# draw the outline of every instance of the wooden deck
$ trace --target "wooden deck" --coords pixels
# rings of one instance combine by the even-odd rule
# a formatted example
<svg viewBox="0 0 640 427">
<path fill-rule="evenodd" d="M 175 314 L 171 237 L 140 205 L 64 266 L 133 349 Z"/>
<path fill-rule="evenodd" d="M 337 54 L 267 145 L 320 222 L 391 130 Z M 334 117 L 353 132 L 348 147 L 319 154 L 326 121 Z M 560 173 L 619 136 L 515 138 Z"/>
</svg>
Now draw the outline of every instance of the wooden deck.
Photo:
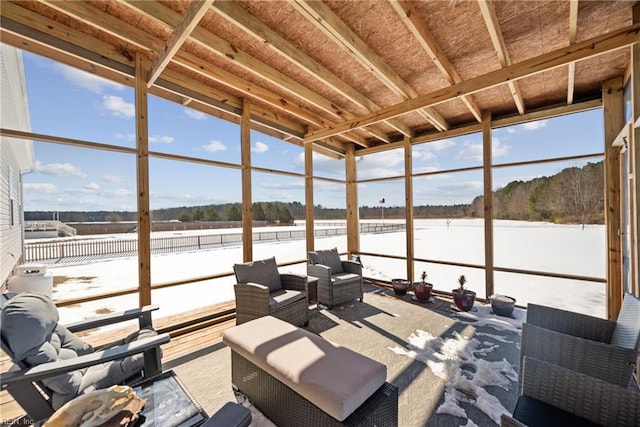
<svg viewBox="0 0 640 427">
<path fill-rule="evenodd" d="M 171 336 L 171 341 L 163 346 L 163 364 L 206 347 L 220 340 L 225 329 L 235 326 L 235 300 L 225 303 L 201 308 L 169 317 L 154 319 L 154 328 L 160 332 L 169 332 Z M 10 420 L 22 416 L 24 412 L 8 393 L 5 391 L 0 393 L 0 424 L 5 425 Z M 129 327 L 89 336 L 84 339 L 96 348 L 119 339 L 134 331 L 136 326 Z M 12 366 L 9 358 L 3 355 L 0 359 L 0 372 L 5 372 Z M 197 321 L 195 319 L 205 319 Z"/>
</svg>

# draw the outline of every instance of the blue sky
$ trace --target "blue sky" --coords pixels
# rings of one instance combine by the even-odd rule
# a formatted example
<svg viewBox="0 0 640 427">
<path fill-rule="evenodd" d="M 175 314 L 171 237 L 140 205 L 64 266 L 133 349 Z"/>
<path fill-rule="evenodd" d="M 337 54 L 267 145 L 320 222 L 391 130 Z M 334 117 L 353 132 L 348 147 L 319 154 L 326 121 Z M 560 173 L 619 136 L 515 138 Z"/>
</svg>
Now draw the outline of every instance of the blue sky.
<svg viewBox="0 0 640 427">
<path fill-rule="evenodd" d="M 32 132 L 135 148 L 134 93 L 131 89 L 26 52 L 24 58 Z M 36 168 L 24 176 L 25 210 L 136 210 L 135 156 L 34 141 Z M 239 127 L 183 106 L 151 96 L 149 100 L 149 150 L 240 164 Z M 601 110 L 493 130 L 493 164 L 603 152 Z M 240 170 L 151 158 L 150 163 L 151 209 L 241 201 Z M 482 138 L 479 133 L 462 137 L 413 146 L 413 166 L 416 173 L 482 165 Z M 414 205 L 468 203 L 482 193 L 482 170 L 462 173 L 434 175 L 414 180 Z M 303 148 L 256 132 L 252 132 L 252 162 L 256 166 L 299 173 L 304 173 Z M 297 201 L 304 204 L 304 179 L 276 174 L 254 173 L 252 180 L 253 201 Z M 402 149 L 362 157 L 357 163 L 358 180 L 402 175 L 404 170 Z M 405 203 L 403 180 L 359 183 L 358 205 L 377 206 L 380 199 L 385 198 L 385 206 L 400 206 Z M 494 189 L 501 187 L 513 180 L 526 180 L 556 173 L 569 166 L 582 166 L 587 161 L 571 161 L 521 167 L 495 168 L 493 176 Z M 345 186 L 315 180 L 314 204 L 335 208 L 345 208 Z M 323 177 L 345 179 L 344 162 L 315 153 L 314 158 L 314 174 Z"/>
</svg>

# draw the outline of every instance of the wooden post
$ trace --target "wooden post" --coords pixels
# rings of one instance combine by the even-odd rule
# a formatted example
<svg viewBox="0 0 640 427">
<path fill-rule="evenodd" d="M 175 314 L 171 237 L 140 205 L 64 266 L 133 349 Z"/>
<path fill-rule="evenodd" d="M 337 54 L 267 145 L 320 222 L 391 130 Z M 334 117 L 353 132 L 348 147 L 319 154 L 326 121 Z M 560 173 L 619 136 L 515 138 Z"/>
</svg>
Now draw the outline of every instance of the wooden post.
<svg viewBox="0 0 640 427">
<path fill-rule="evenodd" d="M 491 125 L 492 119 L 490 111 L 484 111 L 482 119 L 483 143 L 483 163 L 484 185 L 484 220 L 485 242 L 485 290 L 487 298 L 494 293 L 494 258 L 493 247 L 494 243 L 493 238 L 493 204 L 492 181 L 492 132 Z"/>
<path fill-rule="evenodd" d="M 307 253 L 314 250 L 315 247 L 314 242 L 314 219 L 313 168 L 313 154 L 312 143 L 304 143 L 305 165 L 305 215 L 306 237 L 306 247 Z"/>
<path fill-rule="evenodd" d="M 136 165 L 137 181 L 137 215 L 138 249 L 139 305 L 142 306 L 151 304 L 151 281 L 150 240 L 151 224 L 149 194 L 149 165 L 148 142 L 148 109 L 147 86 L 147 74 L 141 54 L 136 54 L 135 106 L 136 118 L 136 141 L 137 161 Z"/>
<path fill-rule="evenodd" d="M 242 104 L 241 129 L 241 146 L 242 178 L 242 202 L 243 254 L 243 261 L 246 262 L 252 261 L 253 256 L 252 249 L 252 225 L 253 221 L 252 214 L 252 198 L 251 153 L 250 124 L 250 105 L 247 99 L 243 97 Z"/>
<path fill-rule="evenodd" d="M 415 268 L 414 263 L 414 225 L 413 192 L 413 183 L 412 152 L 412 145 L 409 136 L 404 137 L 405 189 L 405 206 L 406 248 L 407 278 L 412 284 L 415 280 L 414 273 Z"/>
<path fill-rule="evenodd" d="M 359 217 L 357 197 L 357 176 L 355 151 L 353 143 L 346 143 L 346 157 L 345 161 L 346 175 L 346 202 L 347 224 L 347 238 L 348 256 L 350 260 L 353 253 L 357 253 L 360 251 L 359 230 Z"/>
<path fill-rule="evenodd" d="M 640 296 L 640 266 L 639 262 L 640 254 L 640 182 L 639 178 L 640 170 L 640 129 L 634 126 L 632 135 L 629 145 L 629 157 L 630 161 L 629 170 L 629 174 L 631 178 L 629 182 L 630 196 L 630 200 L 631 246 L 631 290 L 636 296 Z M 632 45 L 631 64 L 632 112 L 633 123 L 636 124 L 640 118 L 640 44 Z M 640 4 L 635 4 L 632 9 L 633 15 L 633 23 L 640 23 Z M 637 370 L 640 377 L 640 364 Z"/>
<path fill-rule="evenodd" d="M 615 139 L 624 126 L 624 106 L 622 77 L 618 77 L 604 82 L 602 91 L 604 122 L 604 141 L 605 159 L 604 163 L 605 185 L 605 216 L 607 247 L 607 318 L 616 320 L 622 301 L 623 289 L 622 272 L 622 246 L 620 234 L 622 213 L 621 204 L 621 189 L 620 184 L 621 172 L 620 153 L 619 148 L 612 145 Z"/>
</svg>

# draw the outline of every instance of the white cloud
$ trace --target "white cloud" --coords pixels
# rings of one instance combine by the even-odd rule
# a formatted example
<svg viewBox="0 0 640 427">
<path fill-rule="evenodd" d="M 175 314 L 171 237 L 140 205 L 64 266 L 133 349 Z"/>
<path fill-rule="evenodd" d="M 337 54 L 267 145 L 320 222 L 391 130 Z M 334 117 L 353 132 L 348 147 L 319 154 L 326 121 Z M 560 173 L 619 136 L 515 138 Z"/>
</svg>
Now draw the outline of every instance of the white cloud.
<svg viewBox="0 0 640 427">
<path fill-rule="evenodd" d="M 77 86 L 95 93 L 103 93 L 107 90 L 120 90 L 124 89 L 124 86 L 87 72 L 58 63 L 55 66 L 56 70 L 69 82 Z"/>
<path fill-rule="evenodd" d="M 196 120 L 206 120 L 207 116 L 207 115 L 199 111 L 194 110 L 189 108 L 185 108 L 184 110 L 186 115 L 190 118 Z"/>
<path fill-rule="evenodd" d="M 547 126 L 548 120 L 544 119 L 546 120 L 541 120 L 525 123 L 519 126 L 523 129 L 528 131 L 532 130 L 536 130 Z"/>
<path fill-rule="evenodd" d="M 35 161 L 35 167 L 36 171 L 45 174 L 49 175 L 64 176 L 73 176 L 81 178 L 85 178 L 86 174 L 76 167 L 70 163 L 55 163 L 43 164 L 39 161 Z"/>
<path fill-rule="evenodd" d="M 169 144 L 173 142 L 174 141 L 174 137 L 168 136 L 150 136 L 149 139 L 149 143 L 164 143 Z"/>
<path fill-rule="evenodd" d="M 129 197 L 133 195 L 133 191 L 126 189 L 116 189 L 114 190 L 103 191 L 105 192 L 101 193 L 108 196 L 119 197 Z"/>
<path fill-rule="evenodd" d="M 116 135 L 115 135 L 117 139 L 122 139 L 128 141 L 135 141 L 136 137 L 135 133 L 121 134 L 123 133 L 116 133 Z"/>
<path fill-rule="evenodd" d="M 314 173 L 323 172 L 333 175 L 343 177 L 345 173 L 345 164 L 344 160 L 339 160 L 331 158 L 318 152 L 313 152 L 313 167 Z M 295 166 L 300 170 L 304 170 L 305 164 L 305 156 L 303 151 L 295 157 L 294 162 Z"/>
<path fill-rule="evenodd" d="M 112 183 L 117 183 L 122 181 L 122 179 L 120 176 L 113 174 L 107 174 L 102 177 L 104 181 L 106 181 Z"/>
<path fill-rule="evenodd" d="M 202 146 L 202 148 L 206 151 L 214 152 L 221 151 L 225 151 L 227 148 L 225 144 L 218 140 L 212 140 L 206 145 Z"/>
<path fill-rule="evenodd" d="M 295 182 L 297 183 L 291 182 L 266 182 L 259 185 L 264 188 L 277 189 L 305 189 L 305 182 Z"/>
<path fill-rule="evenodd" d="M 23 188 L 28 192 L 32 192 L 46 194 L 52 194 L 57 192 L 57 188 L 53 184 L 47 183 L 24 183 Z"/>
<path fill-rule="evenodd" d="M 483 154 L 482 143 L 477 143 L 469 141 L 466 141 L 458 153 L 453 157 L 457 160 L 469 160 L 482 162 L 483 158 Z M 494 137 L 492 141 L 492 156 L 497 157 L 504 156 L 508 154 L 511 147 L 501 142 L 500 139 Z"/>
<path fill-rule="evenodd" d="M 83 188 L 89 191 L 91 191 L 96 192 L 100 190 L 100 186 L 96 183 L 95 182 L 91 182 L 91 183 L 85 185 Z"/>
<path fill-rule="evenodd" d="M 251 150 L 252 152 L 261 153 L 268 151 L 269 147 L 267 144 L 260 141 L 257 141 L 254 146 Z"/>
<path fill-rule="evenodd" d="M 125 101 L 122 97 L 112 96 L 103 96 L 102 107 L 114 116 L 119 117 L 131 118 L 135 116 L 135 107 L 133 103 L 129 103 Z"/>
</svg>

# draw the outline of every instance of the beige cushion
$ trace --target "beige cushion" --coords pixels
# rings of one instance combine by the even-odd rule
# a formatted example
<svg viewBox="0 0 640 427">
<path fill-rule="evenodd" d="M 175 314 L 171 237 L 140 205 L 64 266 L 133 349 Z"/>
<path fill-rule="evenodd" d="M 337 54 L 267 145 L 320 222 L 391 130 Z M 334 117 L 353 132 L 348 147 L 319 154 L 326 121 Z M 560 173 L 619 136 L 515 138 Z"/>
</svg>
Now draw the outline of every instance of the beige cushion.
<svg viewBox="0 0 640 427">
<path fill-rule="evenodd" d="M 271 316 L 265 316 L 226 330 L 223 336 L 223 342 L 243 357 L 258 366 L 327 413 L 342 422 L 386 382 L 386 365 L 344 347 L 337 346 L 321 337 Z"/>
<path fill-rule="evenodd" d="M 270 293 L 268 297 L 270 309 L 275 310 L 279 308 L 290 304 L 301 299 L 304 299 L 306 295 L 304 292 L 293 290 L 287 290 L 281 289 L 281 290 Z"/>
<path fill-rule="evenodd" d="M 361 276 L 358 275 L 353 273 L 339 273 L 331 276 L 331 280 L 334 285 L 339 285 L 347 283 L 352 283 L 360 280 Z"/>
<path fill-rule="evenodd" d="M 241 264 L 235 264 L 233 266 L 236 277 L 238 283 L 255 283 L 264 285 L 269 288 L 269 292 L 273 292 L 282 289 L 281 279 L 274 256 L 270 258 Z"/>
</svg>

